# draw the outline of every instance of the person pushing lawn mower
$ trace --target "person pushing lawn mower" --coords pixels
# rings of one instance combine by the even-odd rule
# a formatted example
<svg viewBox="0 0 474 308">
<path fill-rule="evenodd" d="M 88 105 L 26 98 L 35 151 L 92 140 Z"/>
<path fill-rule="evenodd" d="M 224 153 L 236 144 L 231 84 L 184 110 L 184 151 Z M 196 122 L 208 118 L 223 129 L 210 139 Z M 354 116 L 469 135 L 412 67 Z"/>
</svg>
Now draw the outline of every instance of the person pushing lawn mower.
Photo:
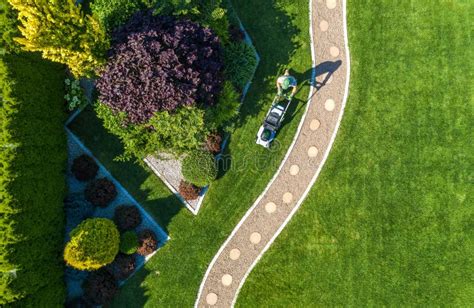
<svg viewBox="0 0 474 308">
<path fill-rule="evenodd" d="M 289 69 L 286 69 L 283 75 L 278 78 L 276 83 L 278 92 L 278 96 L 282 96 L 291 89 L 292 89 L 290 94 L 288 98 L 291 100 L 297 91 L 297 81 L 294 77 L 290 75 L 290 73 Z"/>
<path fill-rule="evenodd" d="M 256 143 L 266 148 L 269 148 L 276 136 L 276 134 L 282 123 L 286 112 L 297 90 L 297 80 L 291 75 L 288 69 L 286 69 L 284 75 L 278 78 L 276 83 L 277 87 L 277 94 L 275 97 L 262 125 L 257 133 L 256 139 Z M 291 92 L 288 94 L 291 88 Z"/>
</svg>

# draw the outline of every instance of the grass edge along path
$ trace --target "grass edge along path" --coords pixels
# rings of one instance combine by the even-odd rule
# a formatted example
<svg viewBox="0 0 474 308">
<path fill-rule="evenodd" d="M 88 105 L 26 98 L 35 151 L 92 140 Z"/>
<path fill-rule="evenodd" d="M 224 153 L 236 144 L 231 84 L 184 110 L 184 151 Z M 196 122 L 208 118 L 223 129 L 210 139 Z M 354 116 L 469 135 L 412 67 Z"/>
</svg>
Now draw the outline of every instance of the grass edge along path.
<svg viewBox="0 0 474 308">
<path fill-rule="evenodd" d="M 292 139 L 304 108 L 310 84 L 302 82 L 311 75 L 311 61 L 307 1 L 265 0 L 250 4 L 243 0 L 237 0 L 233 5 L 251 37 L 262 60 L 258 68 L 248 95 L 241 109 L 241 120 L 236 130 L 231 136 L 227 152 L 232 158 L 232 169 L 212 184 L 198 217 L 188 212 L 150 171 L 131 163 L 114 162 L 113 158 L 121 152 L 120 142 L 105 132 L 91 110 L 87 108 L 70 126 L 73 131 L 122 184 L 169 233 L 171 240 L 135 275 L 122 287 L 112 306 L 118 307 L 165 306 L 192 306 L 205 270 L 215 253 L 245 212 L 263 190 L 278 167 Z M 275 81 L 278 71 L 289 66 L 294 70 L 296 76 L 303 85 L 296 97 L 296 102 L 289 111 L 289 115 L 277 138 L 282 145 L 271 152 L 254 144 L 254 137 L 275 93 Z"/>
<path fill-rule="evenodd" d="M 250 275 L 239 296 L 236 306 L 249 307 L 367 306 L 376 305 L 469 306 L 474 300 L 474 268 L 472 166 L 474 150 L 469 122 L 472 117 L 473 103 L 472 88 L 472 45 L 470 39 L 469 14 L 474 8 L 465 1 L 414 2 L 394 5 L 390 0 L 369 5 L 348 1 L 348 26 L 352 68 L 350 93 L 343 121 L 331 155 L 319 179 L 300 210 Z"/>
</svg>

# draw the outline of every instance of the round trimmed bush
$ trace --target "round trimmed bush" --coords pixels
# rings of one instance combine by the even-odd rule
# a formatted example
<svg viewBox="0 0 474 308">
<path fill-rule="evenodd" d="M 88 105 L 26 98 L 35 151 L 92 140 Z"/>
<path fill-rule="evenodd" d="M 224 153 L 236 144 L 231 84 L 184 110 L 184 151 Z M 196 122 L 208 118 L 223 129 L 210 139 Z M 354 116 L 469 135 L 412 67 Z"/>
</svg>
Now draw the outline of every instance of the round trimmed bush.
<svg viewBox="0 0 474 308">
<path fill-rule="evenodd" d="M 67 264 L 72 267 L 79 270 L 96 270 L 112 262 L 119 251 L 120 235 L 113 221 L 105 218 L 91 218 L 85 220 L 70 232 L 70 240 L 66 245 L 64 252 L 64 258 Z"/>
<path fill-rule="evenodd" d="M 111 273 L 104 269 L 102 270 L 91 273 L 84 283 L 83 287 L 84 291 L 84 296 L 88 302 L 94 305 L 104 305 L 110 302 L 118 290 L 118 284 L 115 278 Z"/>
<path fill-rule="evenodd" d="M 116 208 L 114 215 L 114 221 L 119 229 L 120 231 L 124 231 L 131 230 L 135 228 L 142 223 L 142 217 L 140 212 L 138 208 L 134 206 L 121 205 Z"/>
<path fill-rule="evenodd" d="M 93 158 L 85 154 L 84 154 L 74 159 L 71 170 L 77 180 L 82 181 L 88 181 L 96 177 L 99 168 Z"/>
<path fill-rule="evenodd" d="M 124 112 L 129 123 L 146 123 L 157 111 L 175 111 L 178 107 L 199 105 L 210 106 L 215 104 L 223 83 L 223 65 L 221 59 L 221 47 L 219 38 L 208 28 L 203 27 L 196 23 L 186 19 L 179 20 L 169 16 L 156 16 L 150 11 L 141 12 L 134 15 L 126 24 L 115 31 L 113 35 L 111 55 L 106 66 L 97 82 L 97 87 L 100 93 L 99 100 L 116 112 Z"/>
<path fill-rule="evenodd" d="M 136 259 L 135 255 L 118 254 L 111 266 L 114 275 L 118 280 L 122 280 L 127 278 L 133 273 L 136 268 Z"/>
<path fill-rule="evenodd" d="M 96 206 L 103 207 L 107 206 L 116 198 L 117 194 L 117 190 L 113 182 L 105 178 L 100 178 L 88 184 L 85 191 L 86 200 Z"/>
<path fill-rule="evenodd" d="M 205 151 L 194 151 L 187 155 L 184 159 L 182 163 L 182 172 L 185 179 L 189 182 L 199 187 L 203 187 L 208 185 L 216 178 L 217 174 L 217 169 L 215 159 L 213 155 L 209 152 Z"/>
<path fill-rule="evenodd" d="M 198 198 L 200 192 L 200 188 L 190 183 L 183 181 L 181 181 L 179 187 L 179 192 L 182 197 L 186 200 L 194 200 Z"/>
<path fill-rule="evenodd" d="M 127 231 L 121 235 L 120 244 L 120 252 L 121 252 L 128 255 L 133 254 L 137 251 L 138 245 L 138 237 L 136 233 L 132 231 Z"/>
<path fill-rule="evenodd" d="M 154 232 L 148 229 L 142 231 L 139 235 L 139 247 L 137 251 L 139 255 L 146 256 L 154 252 L 158 247 L 158 242 L 156 238 L 156 236 Z"/>
</svg>

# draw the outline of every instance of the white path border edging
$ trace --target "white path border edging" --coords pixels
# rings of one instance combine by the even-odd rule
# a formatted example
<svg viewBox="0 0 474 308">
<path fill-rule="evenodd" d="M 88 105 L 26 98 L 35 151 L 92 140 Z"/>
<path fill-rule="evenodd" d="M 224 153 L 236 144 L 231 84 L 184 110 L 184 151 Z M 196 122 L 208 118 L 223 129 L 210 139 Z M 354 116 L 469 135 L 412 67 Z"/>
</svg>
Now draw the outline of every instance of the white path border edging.
<svg viewBox="0 0 474 308">
<path fill-rule="evenodd" d="M 240 282 L 236 293 L 232 303 L 233 308 L 241 289 L 248 276 L 258 262 L 291 219 L 299 208 L 317 179 L 328 157 L 338 131 L 344 112 L 349 91 L 350 69 L 350 60 L 348 40 L 347 30 L 346 9 L 346 0 L 342 0 L 343 10 L 343 18 L 344 36 L 347 68 L 345 90 L 340 113 L 337 121 L 336 126 L 320 165 L 310 183 L 300 199 L 287 218 L 260 253 L 249 268 Z M 286 162 L 296 142 L 309 109 L 309 103 L 306 108 L 301 120 L 294 138 L 279 168 L 270 181 L 262 193 L 232 231 L 230 235 L 221 246 L 209 265 L 201 283 L 194 307 L 197 308 L 206 281 L 213 266 L 224 249 L 246 219 L 250 215 L 271 186 Z M 312 4 L 314 0 L 309 0 L 309 14 L 310 26 L 309 26 L 311 45 L 312 63 L 312 81 L 316 76 L 316 63 L 314 46 Z M 308 99 L 309 102 L 315 90 L 312 82 Z"/>
</svg>

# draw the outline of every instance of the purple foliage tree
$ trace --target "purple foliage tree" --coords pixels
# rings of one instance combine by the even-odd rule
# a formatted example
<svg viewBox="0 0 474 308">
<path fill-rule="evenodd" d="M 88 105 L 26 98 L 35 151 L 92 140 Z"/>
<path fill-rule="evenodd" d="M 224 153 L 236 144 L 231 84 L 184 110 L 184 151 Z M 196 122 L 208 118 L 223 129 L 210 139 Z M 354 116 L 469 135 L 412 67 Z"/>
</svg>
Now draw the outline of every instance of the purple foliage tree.
<svg viewBox="0 0 474 308">
<path fill-rule="evenodd" d="M 152 117 L 155 112 L 164 110 L 172 111 L 181 106 L 189 106 L 198 105 L 211 106 L 215 104 L 223 82 L 223 66 L 221 58 L 221 48 L 219 39 L 211 30 L 188 20 L 179 20 L 165 16 L 154 16 L 149 12 L 139 12 L 133 16 L 129 22 L 114 33 L 113 44 L 108 63 L 97 82 L 100 101 L 111 107 L 115 111 L 126 112 L 128 121 L 132 123 L 144 123 Z"/>
</svg>

